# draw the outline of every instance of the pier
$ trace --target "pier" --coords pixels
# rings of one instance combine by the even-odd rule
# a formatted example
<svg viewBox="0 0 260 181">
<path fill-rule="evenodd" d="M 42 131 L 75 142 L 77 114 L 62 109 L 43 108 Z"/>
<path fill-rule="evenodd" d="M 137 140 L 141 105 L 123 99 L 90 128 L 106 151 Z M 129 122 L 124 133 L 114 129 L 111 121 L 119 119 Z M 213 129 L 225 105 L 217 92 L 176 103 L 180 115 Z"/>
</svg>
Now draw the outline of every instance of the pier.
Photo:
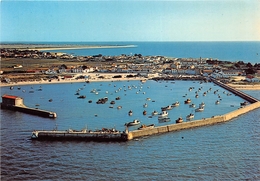
<svg viewBox="0 0 260 181">
<path fill-rule="evenodd" d="M 56 118 L 57 116 L 58 115 L 54 112 L 43 110 L 32 108 L 25 106 L 23 102 L 23 98 L 17 96 L 9 95 L 3 95 L 2 98 L 1 109 L 5 109 L 22 112 L 29 114 L 35 115 L 48 118 Z"/>
<path fill-rule="evenodd" d="M 48 131 L 33 131 L 32 134 L 31 139 L 36 140 L 47 140 L 60 141 L 64 140 L 66 141 L 70 140 L 83 141 L 98 141 L 103 142 L 101 141 L 107 142 L 105 141 L 110 142 L 114 141 L 118 142 L 127 141 L 127 135 L 125 132 L 121 132 L 114 129 L 109 129 L 97 131 L 89 131 L 85 129 L 78 131 L 70 129 L 69 130 L 61 131 L 56 130 Z"/>
<path fill-rule="evenodd" d="M 260 108 L 260 103 L 259 101 L 257 102 L 249 105 L 231 112 L 224 115 L 216 116 L 214 116 L 210 118 L 208 118 L 186 122 L 175 124 L 168 125 L 164 126 L 156 127 L 150 129 L 144 130 L 138 130 L 130 131 L 127 136 L 127 139 L 130 140 L 145 136 L 153 135 L 158 134 L 170 132 L 174 131 L 178 131 L 184 129 L 188 129 L 198 127 L 211 125 L 225 122 L 230 120 L 241 115 L 253 110 L 256 109 Z"/>
</svg>

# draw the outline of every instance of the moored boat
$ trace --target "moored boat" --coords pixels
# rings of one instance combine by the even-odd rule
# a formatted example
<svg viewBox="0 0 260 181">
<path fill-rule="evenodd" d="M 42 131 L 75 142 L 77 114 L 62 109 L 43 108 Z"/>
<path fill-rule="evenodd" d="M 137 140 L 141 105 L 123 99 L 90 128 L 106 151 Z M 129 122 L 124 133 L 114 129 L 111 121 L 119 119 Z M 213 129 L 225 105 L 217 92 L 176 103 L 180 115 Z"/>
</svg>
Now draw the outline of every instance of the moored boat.
<svg viewBox="0 0 260 181">
<path fill-rule="evenodd" d="M 190 114 L 186 116 L 186 120 L 187 118 L 189 120 L 194 118 L 194 114 L 190 113 Z"/>
<path fill-rule="evenodd" d="M 183 121 L 183 120 L 180 116 L 176 121 L 176 123 L 182 123 Z"/>
<path fill-rule="evenodd" d="M 167 117 L 168 116 L 168 112 L 166 111 L 162 111 L 162 113 L 158 114 L 159 119 L 160 118 Z"/>
<path fill-rule="evenodd" d="M 204 111 L 204 107 L 200 107 L 194 110 L 197 112 L 201 112 Z"/>
<path fill-rule="evenodd" d="M 171 107 L 176 107 L 180 105 L 179 101 L 177 101 L 171 105 L 173 106 Z"/>
<path fill-rule="evenodd" d="M 191 103 L 191 99 L 188 98 L 188 99 L 183 102 L 186 104 L 187 104 Z"/>
<path fill-rule="evenodd" d="M 125 126 L 134 126 L 140 124 L 140 121 L 136 119 L 131 122 L 125 123 Z"/>
<path fill-rule="evenodd" d="M 155 125 L 153 124 L 148 125 L 142 124 L 144 125 L 140 125 L 142 126 L 137 129 L 140 130 L 151 129 L 155 127 Z"/>
<path fill-rule="evenodd" d="M 189 105 L 190 108 L 193 108 L 197 106 L 194 104 Z"/>
<path fill-rule="evenodd" d="M 82 95 L 76 98 L 80 99 L 85 99 L 87 97 L 84 95 Z"/>
<path fill-rule="evenodd" d="M 160 123 L 169 122 L 171 121 L 169 117 L 165 117 L 163 118 L 158 118 L 158 122 Z"/>
<path fill-rule="evenodd" d="M 158 115 L 158 112 L 157 111 L 153 111 L 152 114 L 153 116 Z"/>
</svg>

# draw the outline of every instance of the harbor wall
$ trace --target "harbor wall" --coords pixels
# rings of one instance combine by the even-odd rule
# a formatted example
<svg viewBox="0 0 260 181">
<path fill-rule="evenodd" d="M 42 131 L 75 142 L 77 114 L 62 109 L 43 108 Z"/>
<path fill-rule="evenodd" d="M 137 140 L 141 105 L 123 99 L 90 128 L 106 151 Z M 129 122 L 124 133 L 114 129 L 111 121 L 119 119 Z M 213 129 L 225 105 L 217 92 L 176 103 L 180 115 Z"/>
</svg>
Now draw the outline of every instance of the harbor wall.
<svg viewBox="0 0 260 181">
<path fill-rule="evenodd" d="M 6 109 L 10 110 L 17 111 L 33 115 L 35 115 L 47 118 L 56 118 L 57 116 L 58 115 L 54 112 L 43 110 L 31 108 L 24 106 L 8 106 L 2 103 L 1 105 L 1 109 Z"/>
<path fill-rule="evenodd" d="M 211 80 L 216 84 L 221 87 L 233 93 L 238 96 L 239 96 L 249 102 L 252 103 L 258 102 L 259 100 L 243 92 L 233 88 L 217 80 L 212 78 Z"/>
<path fill-rule="evenodd" d="M 214 116 L 210 118 L 205 118 L 200 120 L 196 120 L 192 121 L 169 125 L 151 128 L 151 129 L 143 130 L 139 130 L 129 131 L 127 139 L 130 140 L 140 137 L 152 135 L 169 132 L 176 131 L 184 129 L 188 129 L 196 127 L 206 126 L 224 122 L 232 120 L 234 118 L 253 110 L 256 109 L 260 108 L 260 102 L 255 102 L 257 103 L 254 103 L 239 109 L 231 112 L 224 115 L 216 116 Z"/>
</svg>

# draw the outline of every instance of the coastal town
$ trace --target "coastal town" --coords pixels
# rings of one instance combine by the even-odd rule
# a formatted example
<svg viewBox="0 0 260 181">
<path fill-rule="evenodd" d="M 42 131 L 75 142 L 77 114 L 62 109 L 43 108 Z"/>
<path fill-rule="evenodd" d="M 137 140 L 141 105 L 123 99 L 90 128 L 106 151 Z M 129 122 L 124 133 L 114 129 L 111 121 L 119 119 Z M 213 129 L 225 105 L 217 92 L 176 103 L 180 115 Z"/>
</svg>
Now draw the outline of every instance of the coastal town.
<svg viewBox="0 0 260 181">
<path fill-rule="evenodd" d="M 1 80 L 2 84 L 5 84 L 21 82 L 46 81 L 79 80 L 105 80 L 105 79 L 130 77 L 139 78 L 152 78 L 156 77 L 167 78 L 182 78 L 201 77 L 205 78 L 210 77 L 220 79 L 226 83 L 231 83 L 246 84 L 250 83 L 256 85 L 260 83 L 260 63 L 252 65 L 250 62 L 246 63 L 242 61 L 233 62 L 201 57 L 197 58 L 177 58 L 161 56 L 144 56 L 140 54 L 109 56 L 100 54 L 96 55 L 81 56 L 77 56 L 70 54 L 60 53 L 29 49 L 1 48 Z"/>
</svg>

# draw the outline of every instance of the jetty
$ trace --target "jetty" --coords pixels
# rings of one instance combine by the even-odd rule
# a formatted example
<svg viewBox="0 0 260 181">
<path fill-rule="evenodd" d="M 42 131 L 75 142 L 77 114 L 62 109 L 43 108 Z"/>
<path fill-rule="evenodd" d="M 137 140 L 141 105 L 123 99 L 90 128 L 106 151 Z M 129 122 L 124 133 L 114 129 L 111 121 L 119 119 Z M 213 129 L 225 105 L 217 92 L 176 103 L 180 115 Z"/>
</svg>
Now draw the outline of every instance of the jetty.
<svg viewBox="0 0 260 181">
<path fill-rule="evenodd" d="M 103 128 L 102 130 L 93 131 L 85 129 L 79 131 L 70 129 L 63 131 L 54 130 L 50 131 L 33 131 L 32 134 L 31 139 L 36 140 L 57 140 L 61 141 L 64 140 L 69 141 L 67 140 L 87 141 L 109 141 L 107 142 L 114 141 L 120 142 L 123 141 L 127 141 L 127 135 L 125 132 L 121 132 L 114 129 L 107 129 Z"/>
<path fill-rule="evenodd" d="M 56 118 L 57 116 L 57 114 L 55 112 L 38 109 L 32 108 L 25 106 L 23 102 L 23 98 L 16 96 L 10 95 L 6 95 L 6 94 L 2 96 L 2 98 L 1 109 L 5 109 L 22 112 L 29 114 L 35 115 L 48 118 Z"/>
</svg>

